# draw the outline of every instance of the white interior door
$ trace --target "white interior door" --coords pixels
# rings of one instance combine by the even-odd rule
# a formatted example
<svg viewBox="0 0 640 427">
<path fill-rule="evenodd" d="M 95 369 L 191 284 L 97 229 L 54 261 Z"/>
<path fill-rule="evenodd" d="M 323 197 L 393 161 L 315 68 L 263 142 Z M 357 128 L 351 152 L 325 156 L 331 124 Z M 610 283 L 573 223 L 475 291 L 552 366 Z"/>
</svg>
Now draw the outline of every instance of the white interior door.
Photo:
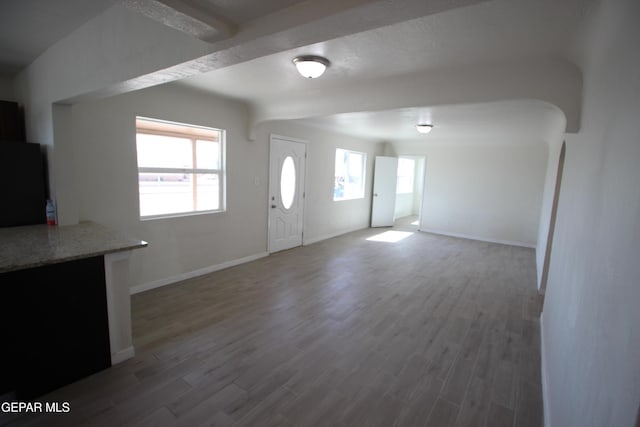
<svg viewBox="0 0 640 427">
<path fill-rule="evenodd" d="M 376 156 L 374 170 L 373 196 L 371 220 L 371 227 L 378 227 L 393 226 L 396 196 L 396 185 L 397 177 L 398 159 L 394 157 Z"/>
<path fill-rule="evenodd" d="M 280 137 L 272 136 L 270 146 L 269 212 L 269 252 L 276 252 L 302 245 L 306 156 L 306 143 L 290 140 Z"/>
</svg>

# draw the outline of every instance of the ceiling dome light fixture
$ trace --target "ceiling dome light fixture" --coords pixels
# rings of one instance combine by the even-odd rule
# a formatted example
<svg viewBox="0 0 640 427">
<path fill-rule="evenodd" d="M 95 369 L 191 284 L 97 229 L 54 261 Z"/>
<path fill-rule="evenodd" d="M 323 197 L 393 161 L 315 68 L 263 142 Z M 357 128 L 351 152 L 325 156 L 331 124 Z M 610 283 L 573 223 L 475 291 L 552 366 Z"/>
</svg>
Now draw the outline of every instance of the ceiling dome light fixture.
<svg viewBox="0 0 640 427">
<path fill-rule="evenodd" d="M 293 62 L 296 66 L 299 72 L 303 77 L 313 79 L 321 76 L 329 65 L 330 63 L 327 59 L 322 57 L 310 55 L 303 56 L 299 56 L 293 59 Z"/>
<path fill-rule="evenodd" d="M 417 124 L 416 127 L 417 131 L 422 134 L 427 134 L 433 129 L 433 125 L 427 124 Z"/>
</svg>

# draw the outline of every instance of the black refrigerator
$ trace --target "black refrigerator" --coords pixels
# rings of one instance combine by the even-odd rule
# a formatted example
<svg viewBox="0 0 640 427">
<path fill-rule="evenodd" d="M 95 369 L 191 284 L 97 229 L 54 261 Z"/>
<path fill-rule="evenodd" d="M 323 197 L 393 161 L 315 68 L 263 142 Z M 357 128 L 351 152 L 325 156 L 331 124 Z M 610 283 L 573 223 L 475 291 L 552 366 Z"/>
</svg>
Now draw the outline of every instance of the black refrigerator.
<svg viewBox="0 0 640 427">
<path fill-rule="evenodd" d="M 46 183 L 44 173 L 44 157 L 42 153 L 40 144 L 17 141 L 0 140 L 0 227 L 7 227 L 38 224 L 46 224 Z"/>
</svg>

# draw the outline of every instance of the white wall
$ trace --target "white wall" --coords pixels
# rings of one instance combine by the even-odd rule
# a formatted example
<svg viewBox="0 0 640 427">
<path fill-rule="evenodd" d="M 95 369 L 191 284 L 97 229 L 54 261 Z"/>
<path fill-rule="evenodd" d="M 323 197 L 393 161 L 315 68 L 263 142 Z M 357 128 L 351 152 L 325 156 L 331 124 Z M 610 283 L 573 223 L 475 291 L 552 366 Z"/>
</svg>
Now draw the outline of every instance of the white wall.
<svg viewBox="0 0 640 427">
<path fill-rule="evenodd" d="M 370 213 L 371 176 L 368 172 L 364 199 L 340 202 L 332 202 L 335 147 L 347 148 L 368 153 L 367 172 L 371 171 L 378 144 L 287 123 L 278 123 L 260 128 L 255 141 L 249 140 L 247 134 L 248 115 L 246 105 L 240 102 L 203 94 L 173 85 L 164 85 L 102 100 L 76 104 L 71 107 L 59 106 L 55 111 L 56 123 L 67 123 L 71 131 L 65 138 L 65 155 L 58 156 L 59 168 L 75 177 L 73 186 L 64 188 L 77 208 L 79 220 L 93 220 L 149 242 L 149 247 L 133 252 L 131 263 L 131 282 L 136 290 L 142 290 L 212 270 L 218 266 L 266 255 L 267 241 L 269 134 L 275 133 L 309 141 L 306 194 L 305 243 L 318 240 L 368 226 Z M 138 115 L 227 129 L 227 212 L 148 221 L 139 220 L 134 119 Z"/>
<path fill-rule="evenodd" d="M 80 220 L 93 220 L 149 242 L 148 247 L 134 252 L 131 261 L 132 285 L 139 286 L 170 281 L 199 270 L 237 259 L 263 254 L 266 250 L 266 220 L 267 144 L 248 141 L 246 133 L 247 116 L 245 104 L 166 86 L 161 86 L 93 102 L 74 105 L 71 112 L 73 147 L 72 153 L 59 161 L 64 163 L 61 168 L 73 168 L 76 179 L 76 196 Z M 135 119 L 136 115 L 222 128 L 227 130 L 227 212 L 177 218 L 139 221 L 135 135 Z"/>
<path fill-rule="evenodd" d="M 77 222 L 76 208 L 68 190 L 75 186 L 73 174 L 64 168 L 64 159 L 72 151 L 67 145 L 66 133 L 71 132 L 64 123 L 54 123 L 53 114 L 57 103 L 76 97 L 105 96 L 109 94 L 129 91 L 136 87 L 145 87 L 180 76 L 168 70 L 170 66 L 205 54 L 210 49 L 208 44 L 158 23 L 128 9 L 120 4 L 115 4 L 54 44 L 14 78 L 14 92 L 17 99 L 25 108 L 26 140 L 44 145 L 47 151 L 49 190 L 58 205 L 58 215 L 61 224 L 72 224 Z M 149 76 L 153 71 L 164 70 L 163 76 Z M 54 131 L 64 136 L 56 139 L 54 151 Z"/>
<path fill-rule="evenodd" d="M 305 126 L 292 122 L 275 122 L 261 125 L 255 132 L 257 143 L 268 143 L 270 133 L 304 140 L 308 142 L 308 151 L 306 191 L 304 244 L 308 244 L 344 233 L 368 227 L 370 223 L 371 199 L 373 178 L 372 174 L 375 156 L 382 154 L 383 144 Z M 363 152 L 367 154 L 366 176 L 364 198 L 351 200 L 333 201 L 333 194 L 335 159 L 335 148 L 340 148 Z"/>
<path fill-rule="evenodd" d="M 400 142 L 396 144 L 396 150 L 401 154 L 426 154 L 424 190 L 420 229 L 432 232 L 533 247 L 536 245 L 538 225 L 547 158 L 546 144 L 541 141 L 537 143 L 523 143 L 441 144 L 434 141 L 429 145 L 424 145 L 420 148 L 408 146 Z"/>
<path fill-rule="evenodd" d="M 541 330 L 546 426 L 605 426 L 630 427 L 634 425 L 640 401 L 640 213 L 640 73 L 640 50 L 637 43 L 640 38 L 640 3 L 636 0 L 612 0 L 601 3 L 596 12 L 583 66 L 584 82 L 583 126 L 578 135 L 567 135 L 566 157 Z"/>
</svg>

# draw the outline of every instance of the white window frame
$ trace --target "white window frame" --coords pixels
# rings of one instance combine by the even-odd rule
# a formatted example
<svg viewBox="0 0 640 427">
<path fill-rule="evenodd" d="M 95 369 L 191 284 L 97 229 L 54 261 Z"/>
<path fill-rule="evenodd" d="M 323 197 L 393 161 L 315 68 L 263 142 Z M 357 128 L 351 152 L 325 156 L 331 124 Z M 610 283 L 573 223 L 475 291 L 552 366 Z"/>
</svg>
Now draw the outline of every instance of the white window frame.
<svg viewBox="0 0 640 427">
<path fill-rule="evenodd" d="M 201 168 L 143 167 L 138 166 L 138 177 L 140 173 L 153 173 L 160 174 L 164 173 L 193 174 L 194 178 L 192 185 L 193 197 L 197 199 L 197 174 L 214 174 L 218 176 L 219 193 L 218 209 L 204 210 L 194 210 L 148 215 L 140 215 L 140 220 L 148 220 L 208 214 L 226 211 L 226 130 L 218 128 L 208 127 L 185 123 L 169 121 L 141 116 L 137 116 L 135 121 L 139 120 L 198 129 L 203 129 L 215 131 L 219 132 L 219 156 L 220 160 L 219 169 Z M 191 153 L 194 159 L 194 164 L 197 165 L 196 158 L 196 140 L 203 140 L 215 141 L 216 139 L 201 135 L 192 135 L 186 132 L 159 130 L 153 130 L 136 127 L 136 145 L 137 143 L 137 135 L 141 134 L 176 137 L 191 140 Z M 140 205 L 140 194 L 137 201 Z M 138 192 L 140 192 L 140 186 L 138 182 Z"/>
<path fill-rule="evenodd" d="M 367 157 L 367 153 L 358 151 L 341 148 L 336 148 L 334 155 L 334 178 L 333 197 L 333 201 L 339 202 L 340 201 L 351 200 L 364 199 L 365 193 L 366 173 Z M 361 181 L 361 186 L 359 190 L 359 194 L 356 196 L 345 197 L 344 195 L 341 197 L 336 198 L 336 187 L 335 176 L 336 178 L 335 161 L 339 151 L 345 152 L 349 154 L 356 154 L 362 156 L 362 164 L 361 168 L 362 172 Z"/>
</svg>

